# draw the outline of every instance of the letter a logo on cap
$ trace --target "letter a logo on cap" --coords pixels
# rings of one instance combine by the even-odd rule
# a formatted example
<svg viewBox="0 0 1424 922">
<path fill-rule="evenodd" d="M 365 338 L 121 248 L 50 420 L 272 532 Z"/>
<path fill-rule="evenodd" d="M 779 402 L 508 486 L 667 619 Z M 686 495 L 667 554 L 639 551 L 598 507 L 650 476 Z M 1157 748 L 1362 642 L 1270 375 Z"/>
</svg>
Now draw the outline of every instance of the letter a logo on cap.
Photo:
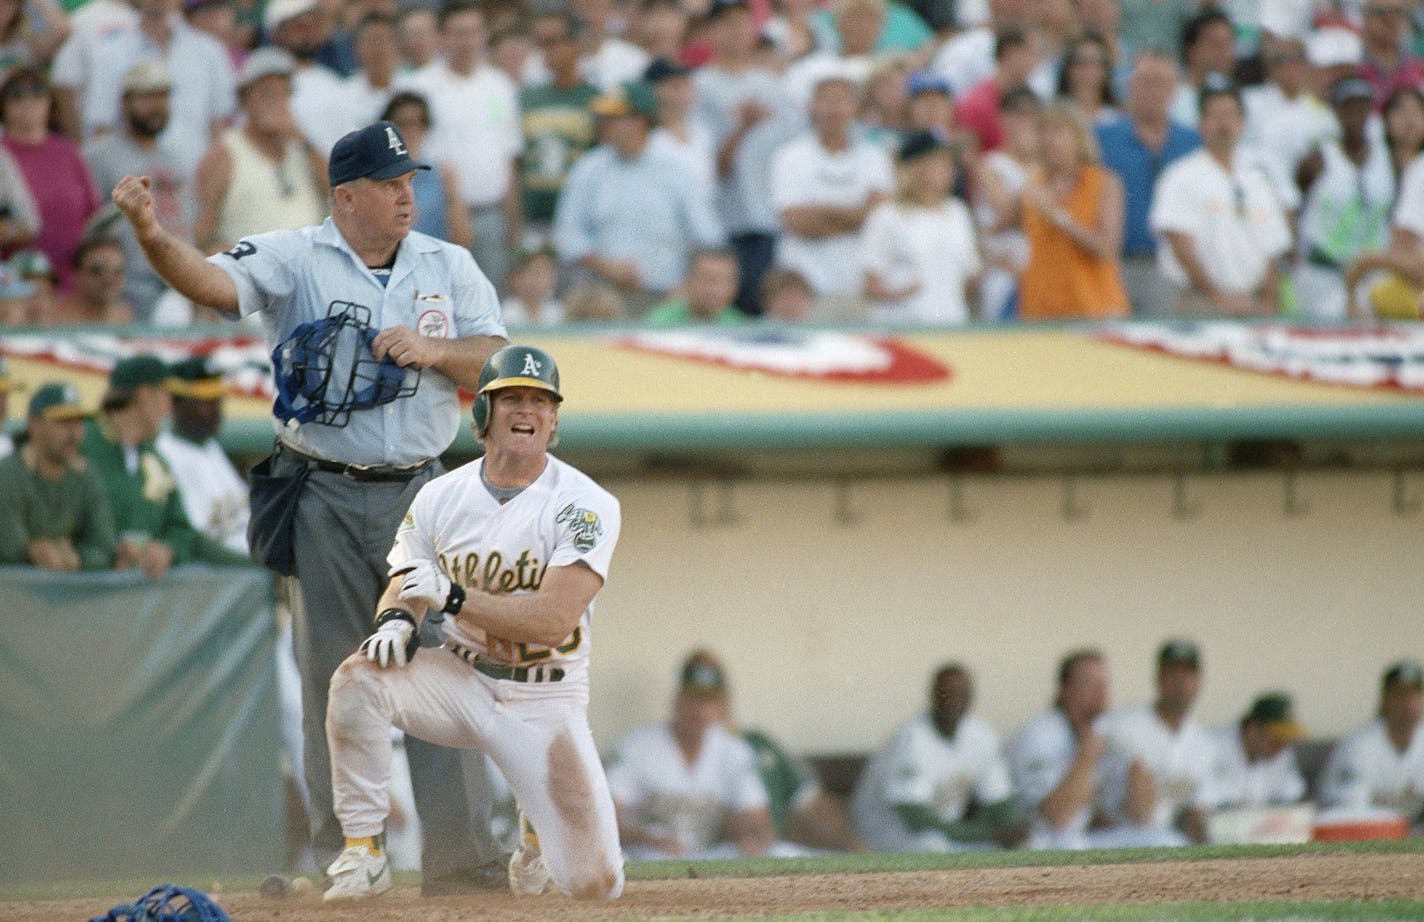
<svg viewBox="0 0 1424 922">
<path fill-rule="evenodd" d="M 540 363 L 536 360 L 532 354 L 526 353 L 523 368 L 520 375 L 532 376 L 537 378 L 540 374 Z"/>
<path fill-rule="evenodd" d="M 394 128 L 387 125 L 385 129 L 388 141 L 389 148 L 399 156 L 407 156 L 408 152 L 402 140 Z"/>
</svg>

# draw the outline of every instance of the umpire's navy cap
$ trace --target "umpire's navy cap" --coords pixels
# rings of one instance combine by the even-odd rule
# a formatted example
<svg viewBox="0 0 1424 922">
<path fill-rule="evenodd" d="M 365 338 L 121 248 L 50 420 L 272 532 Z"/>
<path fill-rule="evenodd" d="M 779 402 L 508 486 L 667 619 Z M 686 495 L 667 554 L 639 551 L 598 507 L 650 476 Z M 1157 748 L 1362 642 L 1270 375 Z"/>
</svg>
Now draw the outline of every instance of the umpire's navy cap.
<svg viewBox="0 0 1424 922">
<path fill-rule="evenodd" d="M 329 184 L 333 187 L 362 178 L 382 180 L 396 178 L 418 169 L 429 170 L 429 165 L 416 162 L 410 156 L 402 136 L 390 121 L 381 121 L 372 125 L 347 133 L 333 147 L 329 164 Z"/>
</svg>

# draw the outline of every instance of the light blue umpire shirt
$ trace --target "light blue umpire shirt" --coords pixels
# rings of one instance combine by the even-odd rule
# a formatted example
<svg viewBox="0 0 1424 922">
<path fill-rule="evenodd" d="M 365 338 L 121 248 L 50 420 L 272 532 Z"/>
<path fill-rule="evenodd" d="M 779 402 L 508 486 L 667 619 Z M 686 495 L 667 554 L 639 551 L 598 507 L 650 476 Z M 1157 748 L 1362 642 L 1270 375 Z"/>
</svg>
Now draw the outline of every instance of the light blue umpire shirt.
<svg viewBox="0 0 1424 922">
<path fill-rule="evenodd" d="M 370 325 L 377 330 L 403 325 L 432 337 L 506 336 L 496 291 L 467 250 L 413 231 L 401 243 L 386 281 L 366 266 L 328 217 L 321 225 L 292 230 L 278 230 L 244 238 L 230 250 L 208 257 L 208 261 L 224 269 L 237 286 L 240 315 L 260 314 L 269 350 L 285 340 L 299 324 L 325 318 L 332 301 L 348 301 L 370 308 Z M 280 439 L 301 453 L 339 462 L 364 465 L 409 465 L 439 455 L 455 440 L 462 418 L 455 382 L 429 367 L 423 371 L 415 394 L 372 408 L 353 411 L 346 426 L 273 422 Z"/>
</svg>

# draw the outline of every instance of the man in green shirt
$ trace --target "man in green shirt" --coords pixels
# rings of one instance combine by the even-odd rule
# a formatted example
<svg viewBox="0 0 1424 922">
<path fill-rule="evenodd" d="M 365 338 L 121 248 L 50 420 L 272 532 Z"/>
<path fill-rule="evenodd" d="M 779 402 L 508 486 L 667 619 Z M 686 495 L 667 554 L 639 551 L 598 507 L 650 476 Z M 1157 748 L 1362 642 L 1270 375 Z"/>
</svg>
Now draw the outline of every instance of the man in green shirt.
<svg viewBox="0 0 1424 922">
<path fill-rule="evenodd" d="M 519 164 L 523 211 L 526 229 L 540 234 L 547 243 L 557 200 L 575 160 L 596 144 L 596 118 L 588 103 L 599 95 L 599 89 L 584 79 L 580 72 L 580 21 L 566 10 L 553 10 L 536 16 L 530 32 L 552 77 L 549 84 L 522 88 L 519 102 L 525 146 Z"/>
<path fill-rule="evenodd" d="M 16 452 L 0 461 L 0 564 L 32 564 L 46 570 L 106 569 L 113 564 L 117 541 L 113 521 L 100 479 L 78 455 L 86 412 L 72 383 L 48 383 L 37 389 L 28 406 L 28 438 Z"/>
<path fill-rule="evenodd" d="M 151 579 L 160 579 L 172 565 L 195 561 L 229 565 L 248 565 L 252 562 L 198 532 L 187 519 L 173 474 L 154 447 L 154 440 L 172 410 L 172 400 L 166 385 L 173 376 L 168 366 L 154 356 L 140 355 L 120 360 L 112 370 L 98 419 L 87 423 L 81 450 L 103 482 L 119 537 L 118 568 L 138 567 Z"/>
<path fill-rule="evenodd" d="M 704 325 L 723 326 L 740 324 L 748 318 L 733 305 L 739 282 L 738 265 L 733 251 L 722 249 L 705 249 L 693 254 L 684 287 L 686 296 L 667 300 L 653 307 L 645 318 L 645 325 L 652 326 Z"/>
</svg>

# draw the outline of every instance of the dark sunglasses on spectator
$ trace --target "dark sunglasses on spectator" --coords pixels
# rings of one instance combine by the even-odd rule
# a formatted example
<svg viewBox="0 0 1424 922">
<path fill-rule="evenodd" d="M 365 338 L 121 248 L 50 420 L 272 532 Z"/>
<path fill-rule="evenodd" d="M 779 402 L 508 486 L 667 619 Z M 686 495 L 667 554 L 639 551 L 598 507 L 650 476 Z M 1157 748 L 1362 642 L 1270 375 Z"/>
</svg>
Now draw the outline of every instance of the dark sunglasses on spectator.
<svg viewBox="0 0 1424 922">
<path fill-rule="evenodd" d="M 114 275 L 121 274 L 125 271 L 123 265 L 118 263 L 92 263 L 81 266 L 81 271 L 90 275 L 100 275 L 109 274 Z"/>
</svg>

